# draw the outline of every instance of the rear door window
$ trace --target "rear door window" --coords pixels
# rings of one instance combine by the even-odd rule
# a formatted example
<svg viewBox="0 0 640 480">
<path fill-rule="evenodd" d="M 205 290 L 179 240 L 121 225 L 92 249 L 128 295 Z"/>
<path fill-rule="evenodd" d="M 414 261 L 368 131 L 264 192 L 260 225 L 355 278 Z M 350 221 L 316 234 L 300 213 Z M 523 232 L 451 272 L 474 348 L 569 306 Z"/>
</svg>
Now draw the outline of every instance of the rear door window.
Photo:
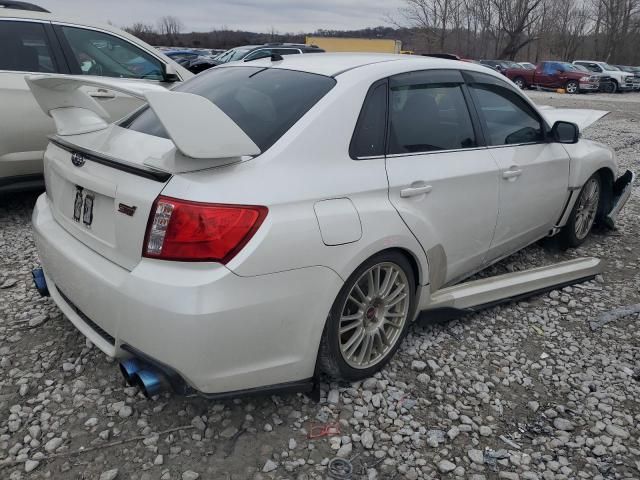
<svg viewBox="0 0 640 480">
<path fill-rule="evenodd" d="M 54 73 L 58 71 L 47 35 L 43 24 L 39 23 L 7 21 L 2 20 L 0 24 L 0 70 L 10 71 L 31 72 Z"/>
<path fill-rule="evenodd" d="M 477 145 L 473 127 L 462 89 L 462 77 L 459 72 L 439 71 L 427 71 L 392 76 L 390 81 L 389 104 L 390 129 L 388 154 L 400 154 L 471 148 Z"/>
<path fill-rule="evenodd" d="M 235 122 L 254 142 L 263 152 L 271 146 L 335 85 L 335 80 L 331 77 L 303 72 L 280 69 L 243 66 L 214 68 L 178 86 L 174 90 L 200 95 L 211 101 Z M 154 112 L 147 107 L 121 125 L 136 131 L 160 137 L 169 138 Z M 215 133 L 215 125 L 211 125 L 212 133 Z"/>
<path fill-rule="evenodd" d="M 66 53 L 73 72 L 78 74 L 122 78 L 132 78 L 162 81 L 163 77 L 162 61 L 129 42 L 115 36 L 92 30 L 62 26 L 61 30 L 68 44 L 71 51 Z"/>
</svg>

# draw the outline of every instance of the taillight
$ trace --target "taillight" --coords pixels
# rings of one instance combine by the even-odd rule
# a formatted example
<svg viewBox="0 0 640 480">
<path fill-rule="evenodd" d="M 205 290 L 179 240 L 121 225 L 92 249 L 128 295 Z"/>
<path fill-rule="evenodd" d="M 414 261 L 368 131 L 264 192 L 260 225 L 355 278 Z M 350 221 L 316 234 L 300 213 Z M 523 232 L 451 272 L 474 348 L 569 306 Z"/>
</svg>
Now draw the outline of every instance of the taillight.
<svg viewBox="0 0 640 480">
<path fill-rule="evenodd" d="M 267 215 L 268 209 L 263 206 L 212 204 L 187 201 L 163 196 L 159 196 L 154 203 L 150 216 L 145 237 L 143 252 L 144 257 L 178 261 L 209 261 L 226 263 L 232 259 L 253 236 Z"/>
</svg>

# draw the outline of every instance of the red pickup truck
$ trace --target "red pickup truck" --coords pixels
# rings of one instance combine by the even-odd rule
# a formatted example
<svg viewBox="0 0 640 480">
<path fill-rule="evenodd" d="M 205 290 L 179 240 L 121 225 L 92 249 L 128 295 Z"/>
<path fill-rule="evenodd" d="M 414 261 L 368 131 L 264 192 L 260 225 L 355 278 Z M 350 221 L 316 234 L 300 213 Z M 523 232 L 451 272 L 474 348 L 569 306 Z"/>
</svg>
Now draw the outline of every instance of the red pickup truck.
<svg viewBox="0 0 640 480">
<path fill-rule="evenodd" d="M 523 89 L 529 87 L 560 88 L 564 88 L 567 93 L 574 94 L 586 91 L 598 91 L 600 87 L 600 82 L 598 77 L 578 70 L 571 63 L 554 61 L 545 61 L 537 64 L 535 70 L 519 69 L 508 69 L 503 73 L 517 85 Z"/>
</svg>

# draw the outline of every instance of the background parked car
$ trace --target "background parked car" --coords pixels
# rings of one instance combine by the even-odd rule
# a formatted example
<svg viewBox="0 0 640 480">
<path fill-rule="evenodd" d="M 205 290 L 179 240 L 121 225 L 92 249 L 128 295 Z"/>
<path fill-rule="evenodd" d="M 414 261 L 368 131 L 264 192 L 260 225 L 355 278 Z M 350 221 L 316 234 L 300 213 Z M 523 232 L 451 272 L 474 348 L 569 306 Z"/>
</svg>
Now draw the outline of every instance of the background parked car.
<svg viewBox="0 0 640 480">
<path fill-rule="evenodd" d="M 538 64 L 534 70 L 522 68 L 508 69 L 502 72 L 522 89 L 530 87 L 557 88 L 564 88 L 568 93 L 573 94 L 588 91 L 598 91 L 600 87 L 600 81 L 597 76 L 577 70 L 570 62 L 546 61 Z"/>
<path fill-rule="evenodd" d="M 519 64 L 515 62 L 506 60 L 480 60 L 481 64 L 488 66 L 497 71 L 504 74 L 507 69 L 520 69 L 524 68 Z"/>
<path fill-rule="evenodd" d="M 518 64 L 527 69 L 531 69 L 532 70 L 536 68 L 535 64 L 528 62 L 518 62 L 520 63 Z"/>
<path fill-rule="evenodd" d="M 633 83 L 633 90 L 640 90 L 640 67 L 627 66 L 623 65 L 616 65 L 614 66 L 624 72 L 630 73 L 634 76 Z"/>
<path fill-rule="evenodd" d="M 606 63 L 606 62 L 586 60 L 576 60 L 572 64 L 582 65 L 592 72 L 599 73 L 603 73 L 611 77 L 612 86 L 611 89 L 612 92 L 621 92 L 633 90 L 634 78 L 632 75 Z"/>
<path fill-rule="evenodd" d="M 3 111 L 0 117 L 0 192 L 42 187 L 42 156 L 47 143 L 47 136 L 55 131 L 54 121 L 41 111 L 24 79 L 26 73 L 88 75 L 113 77 L 165 86 L 190 78 L 192 74 L 144 42 L 110 25 L 96 25 L 29 9 L 0 8 L 0 102 Z M 90 94 L 115 121 L 141 105 L 141 100 L 104 88 L 90 88 Z"/>
<path fill-rule="evenodd" d="M 229 50 L 214 59 L 219 64 L 242 60 L 248 61 L 257 59 L 267 57 L 273 54 L 284 55 L 311 53 L 321 53 L 325 51 L 316 46 L 311 45 L 287 43 L 270 43 L 262 45 L 252 45 L 237 47 Z"/>
</svg>

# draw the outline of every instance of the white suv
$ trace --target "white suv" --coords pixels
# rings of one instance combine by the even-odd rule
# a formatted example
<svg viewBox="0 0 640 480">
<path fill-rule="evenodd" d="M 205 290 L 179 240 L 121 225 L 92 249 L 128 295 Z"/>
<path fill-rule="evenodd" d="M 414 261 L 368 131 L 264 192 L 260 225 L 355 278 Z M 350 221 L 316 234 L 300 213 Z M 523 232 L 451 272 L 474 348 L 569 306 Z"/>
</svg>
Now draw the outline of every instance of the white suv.
<svg viewBox="0 0 640 480">
<path fill-rule="evenodd" d="M 0 103 L 2 110 L 0 117 L 0 193 L 42 187 L 42 157 L 47 144 L 47 136 L 55 132 L 54 121 L 43 113 L 24 80 L 28 73 L 90 75 L 131 79 L 125 81 L 152 83 L 167 87 L 175 82 L 191 78 L 192 74 L 152 47 L 127 33 L 108 25 L 96 25 L 58 17 L 34 5 L 0 0 Z M 141 100 L 104 88 L 92 88 L 89 93 L 109 114 L 113 120 L 118 120 L 142 104 Z"/>
<path fill-rule="evenodd" d="M 609 91 L 613 93 L 617 92 L 632 91 L 634 87 L 634 76 L 604 62 L 587 60 L 578 60 L 573 62 L 574 65 L 580 65 L 585 67 L 592 72 L 605 74 L 610 77 L 613 85 Z"/>
</svg>

